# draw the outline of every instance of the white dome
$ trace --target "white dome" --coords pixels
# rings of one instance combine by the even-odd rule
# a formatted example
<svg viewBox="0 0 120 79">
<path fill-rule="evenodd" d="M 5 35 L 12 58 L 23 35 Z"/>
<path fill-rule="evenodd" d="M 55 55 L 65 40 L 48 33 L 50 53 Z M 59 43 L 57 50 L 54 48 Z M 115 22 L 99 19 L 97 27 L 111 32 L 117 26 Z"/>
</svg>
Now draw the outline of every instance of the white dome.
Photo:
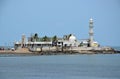
<svg viewBox="0 0 120 79">
<path fill-rule="evenodd" d="M 76 37 L 73 35 L 72 34 L 69 38 L 69 41 L 72 42 L 76 41 Z"/>
<path fill-rule="evenodd" d="M 94 19 L 90 18 L 90 22 L 93 22 L 93 20 Z"/>
</svg>

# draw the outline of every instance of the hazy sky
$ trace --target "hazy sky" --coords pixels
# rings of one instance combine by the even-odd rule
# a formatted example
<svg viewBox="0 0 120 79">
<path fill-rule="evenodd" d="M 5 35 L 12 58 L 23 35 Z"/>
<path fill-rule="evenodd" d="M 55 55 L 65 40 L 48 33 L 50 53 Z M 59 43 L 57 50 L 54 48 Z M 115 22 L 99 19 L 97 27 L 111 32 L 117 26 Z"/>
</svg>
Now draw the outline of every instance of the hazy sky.
<svg viewBox="0 0 120 79">
<path fill-rule="evenodd" d="M 21 35 L 23 34 L 27 35 L 25 36 L 27 37 L 34 33 L 38 33 L 40 37 L 45 36 L 43 35 L 51 36 L 58 35 L 56 36 L 62 37 L 63 35 L 73 33 L 79 39 L 86 39 L 90 36 L 88 36 L 89 24 L 89 19 L 92 17 L 94 21 L 94 30 L 95 34 L 94 35 L 94 39 L 100 43 L 101 45 L 114 46 L 120 46 L 120 0 L 0 0 L 0 45 L 8 45 L 12 44 L 15 40 L 19 41 L 21 39 Z"/>
</svg>

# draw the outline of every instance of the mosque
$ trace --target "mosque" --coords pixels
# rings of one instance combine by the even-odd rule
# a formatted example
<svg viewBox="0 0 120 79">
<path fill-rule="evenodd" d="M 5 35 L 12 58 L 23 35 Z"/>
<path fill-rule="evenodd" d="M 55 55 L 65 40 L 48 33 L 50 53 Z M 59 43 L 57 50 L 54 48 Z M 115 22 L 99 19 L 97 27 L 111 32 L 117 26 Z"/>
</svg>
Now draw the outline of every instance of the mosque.
<svg viewBox="0 0 120 79">
<path fill-rule="evenodd" d="M 89 38 L 84 40 L 76 40 L 78 39 L 74 36 L 76 35 L 71 34 L 67 35 L 64 35 L 63 38 L 57 38 L 57 41 L 53 41 L 51 37 L 49 41 L 35 41 L 37 40 L 33 41 L 29 40 L 30 39 L 26 40 L 25 34 L 24 36 L 23 34 L 20 42 L 15 42 L 14 45 L 15 49 L 24 48 L 24 47 L 29 49 L 31 51 L 40 51 L 42 46 L 42 48 L 47 47 L 55 47 L 53 46 L 62 47 L 98 47 L 99 46 L 98 42 L 94 41 L 94 37 L 92 36 L 94 36 L 93 27 L 93 20 L 92 17 L 89 21 Z"/>
</svg>

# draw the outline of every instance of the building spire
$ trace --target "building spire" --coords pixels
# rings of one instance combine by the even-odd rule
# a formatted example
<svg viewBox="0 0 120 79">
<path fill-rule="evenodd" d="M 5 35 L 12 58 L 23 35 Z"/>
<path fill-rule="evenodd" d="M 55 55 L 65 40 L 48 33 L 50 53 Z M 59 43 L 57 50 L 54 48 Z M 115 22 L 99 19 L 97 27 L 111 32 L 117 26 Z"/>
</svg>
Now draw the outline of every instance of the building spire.
<svg viewBox="0 0 120 79">
<path fill-rule="evenodd" d="M 90 18 L 89 23 L 89 34 L 90 46 L 91 48 L 93 45 L 93 40 L 94 42 L 93 34 L 94 36 L 93 27 L 93 20 L 94 19 Z"/>
<path fill-rule="evenodd" d="M 23 33 L 21 40 L 21 46 L 22 48 L 25 47 L 26 37 Z"/>
</svg>

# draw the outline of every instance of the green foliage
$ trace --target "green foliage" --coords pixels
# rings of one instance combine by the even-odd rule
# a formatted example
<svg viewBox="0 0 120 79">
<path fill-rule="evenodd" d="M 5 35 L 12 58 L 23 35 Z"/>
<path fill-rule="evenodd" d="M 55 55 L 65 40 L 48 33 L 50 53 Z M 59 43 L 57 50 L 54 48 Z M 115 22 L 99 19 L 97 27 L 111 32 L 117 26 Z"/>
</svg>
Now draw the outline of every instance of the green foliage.
<svg viewBox="0 0 120 79">
<path fill-rule="evenodd" d="M 64 35 L 63 38 L 65 40 L 69 40 L 69 39 L 72 34 L 68 34 L 70 35 Z"/>
<path fill-rule="evenodd" d="M 39 41 L 40 38 L 39 38 L 37 33 L 33 34 L 35 35 L 31 35 L 30 40 L 32 42 Z"/>
<path fill-rule="evenodd" d="M 38 41 L 39 38 L 37 33 L 35 33 L 34 36 L 34 41 Z"/>
<path fill-rule="evenodd" d="M 54 42 L 58 40 L 57 36 L 56 35 L 52 37 L 52 41 L 54 41 Z"/>
<path fill-rule="evenodd" d="M 42 41 L 50 41 L 50 38 L 45 35 L 42 39 Z"/>
</svg>

